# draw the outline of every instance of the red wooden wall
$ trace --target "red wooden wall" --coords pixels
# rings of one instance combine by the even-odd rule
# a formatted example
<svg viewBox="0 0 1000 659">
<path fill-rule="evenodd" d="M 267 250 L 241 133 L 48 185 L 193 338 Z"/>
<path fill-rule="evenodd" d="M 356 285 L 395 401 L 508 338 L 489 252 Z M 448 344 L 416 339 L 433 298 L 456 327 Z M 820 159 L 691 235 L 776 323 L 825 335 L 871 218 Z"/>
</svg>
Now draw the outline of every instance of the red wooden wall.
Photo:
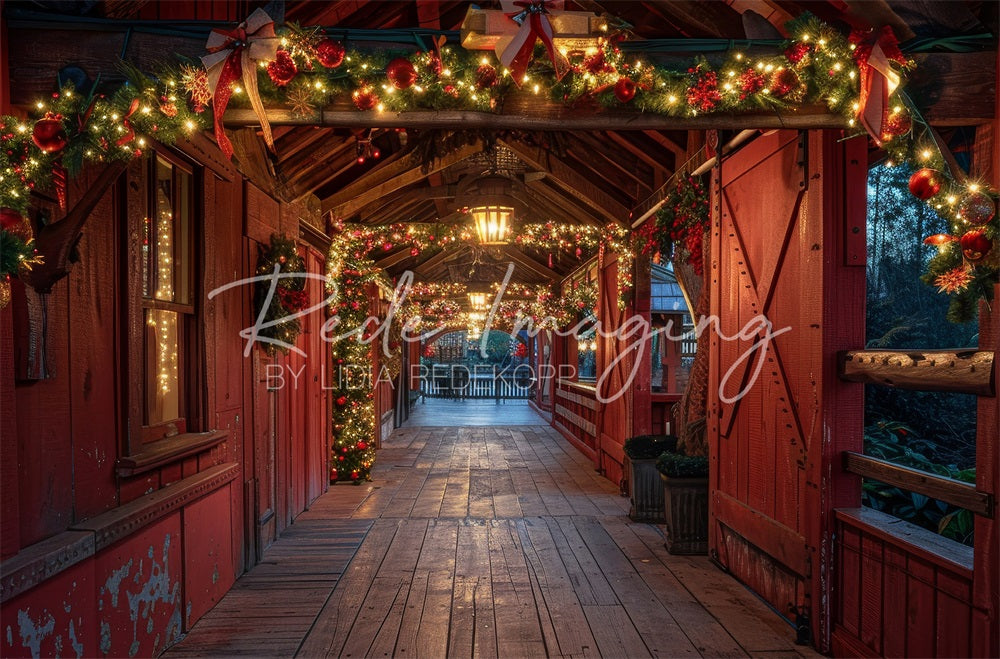
<svg viewBox="0 0 1000 659">
<path fill-rule="evenodd" d="M 839 133 L 776 131 L 760 137 L 724 161 L 712 176 L 715 198 L 711 250 L 711 313 L 720 319 L 721 332 L 711 332 L 708 424 L 710 451 L 710 553 L 735 575 L 786 616 L 801 608 L 808 610 L 818 648 L 829 648 L 830 550 L 833 507 L 859 504 L 859 480 L 842 473 L 837 457 L 842 450 L 861 448 L 862 392 L 836 379 L 836 352 L 864 343 L 864 195 L 867 166 L 864 139 L 838 143 Z M 727 380 L 726 374 L 764 333 L 747 332 L 747 340 L 723 341 L 719 335 L 734 336 L 761 314 L 777 329 L 791 328 L 771 342 L 758 377 L 751 380 L 756 359 L 745 360 Z M 746 387 L 745 396 L 728 401 Z"/>
<path fill-rule="evenodd" d="M 320 340 L 321 312 L 306 318 L 299 344 L 308 355 L 269 357 L 258 348 L 246 359 L 239 331 L 250 324 L 252 292 L 246 287 L 199 300 L 203 426 L 225 432 L 219 444 L 166 461 L 133 476 L 116 476 L 116 462 L 125 443 L 122 344 L 125 328 L 123 252 L 127 233 L 118 204 L 124 197 L 123 182 L 105 196 L 88 221 L 79 248 L 80 260 L 50 294 L 39 299 L 16 282 L 13 305 L 0 311 L 0 462 L 2 466 L 0 626 L 12 632 L 0 638 L 0 655 L 75 654 L 90 656 L 155 655 L 175 640 L 222 597 L 238 575 L 258 560 L 261 552 L 327 485 L 328 399 L 321 383 L 327 345 Z M 199 293 L 251 275 L 256 267 L 258 248 L 275 231 L 298 237 L 301 208 L 279 204 L 245 182 L 234 168 L 211 156 L 197 179 L 203 223 L 195 242 L 201 263 Z M 29 295 L 35 308 L 46 308 L 46 351 L 50 378 L 27 380 L 29 345 L 43 336 L 29 328 Z M 268 391 L 265 365 L 282 366 L 285 386 Z M 302 246 L 310 272 L 324 272 L 324 254 Z M 96 174 L 88 170 L 70 186 L 71 205 Z M 197 164 L 205 147 L 188 144 L 181 148 Z M 309 282 L 311 299 L 326 297 L 320 282 Z M 46 207 L 53 217 L 61 217 L 57 208 Z"/>
</svg>

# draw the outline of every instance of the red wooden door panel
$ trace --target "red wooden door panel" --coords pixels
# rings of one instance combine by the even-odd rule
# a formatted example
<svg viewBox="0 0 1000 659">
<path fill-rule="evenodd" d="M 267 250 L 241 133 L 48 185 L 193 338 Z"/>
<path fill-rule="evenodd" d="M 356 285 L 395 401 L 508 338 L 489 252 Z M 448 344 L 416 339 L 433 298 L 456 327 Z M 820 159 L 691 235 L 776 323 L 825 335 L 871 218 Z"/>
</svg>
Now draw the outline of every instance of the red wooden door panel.
<svg viewBox="0 0 1000 659">
<path fill-rule="evenodd" d="M 622 464 L 624 459 L 623 444 L 630 431 L 631 409 L 631 396 L 625 393 L 629 387 L 632 356 L 620 354 L 629 347 L 614 336 L 602 337 L 598 334 L 597 369 L 598 406 L 597 441 L 597 451 L 598 469 L 615 484 L 619 484 L 623 476 Z M 619 263 L 613 255 L 608 254 L 600 269 L 599 296 L 599 315 L 605 333 L 612 333 L 622 326 L 628 317 L 628 310 L 620 308 L 618 302 L 617 272 Z"/>
<path fill-rule="evenodd" d="M 864 260 L 849 259 L 846 221 L 864 224 L 847 195 L 864 195 L 864 158 L 845 156 L 864 147 L 853 142 L 840 144 L 830 134 L 777 131 L 763 136 L 729 158 L 714 173 L 715 212 L 713 217 L 711 286 L 712 314 L 719 318 L 719 330 L 711 335 L 708 427 L 711 461 L 710 548 L 719 561 L 779 610 L 790 617 L 798 607 L 808 608 L 819 647 L 828 644 L 828 561 L 832 502 L 859 496 L 857 481 L 841 477 L 833 458 L 841 444 L 860 445 L 861 392 L 844 392 L 835 377 L 835 350 L 863 344 L 864 310 Z M 750 351 L 766 334 L 764 319 L 772 324 L 766 350 Z M 854 184 L 849 190 L 844 179 L 849 172 Z M 741 334 L 746 340 L 724 340 Z"/>
</svg>

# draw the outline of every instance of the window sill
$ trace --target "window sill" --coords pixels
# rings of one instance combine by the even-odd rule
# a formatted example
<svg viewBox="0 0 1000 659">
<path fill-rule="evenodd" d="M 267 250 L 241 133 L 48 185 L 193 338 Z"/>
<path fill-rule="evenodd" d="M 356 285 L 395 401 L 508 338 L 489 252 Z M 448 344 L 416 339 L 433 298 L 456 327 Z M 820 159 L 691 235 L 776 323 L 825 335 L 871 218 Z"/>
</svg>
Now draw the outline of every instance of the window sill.
<svg viewBox="0 0 1000 659">
<path fill-rule="evenodd" d="M 127 477 L 141 474 L 158 468 L 179 460 L 212 448 L 226 440 L 229 434 L 229 430 L 216 430 L 200 433 L 188 433 L 176 435 L 164 441 L 159 442 L 153 447 L 136 454 L 121 458 L 116 463 L 116 474 L 120 477 Z"/>
</svg>

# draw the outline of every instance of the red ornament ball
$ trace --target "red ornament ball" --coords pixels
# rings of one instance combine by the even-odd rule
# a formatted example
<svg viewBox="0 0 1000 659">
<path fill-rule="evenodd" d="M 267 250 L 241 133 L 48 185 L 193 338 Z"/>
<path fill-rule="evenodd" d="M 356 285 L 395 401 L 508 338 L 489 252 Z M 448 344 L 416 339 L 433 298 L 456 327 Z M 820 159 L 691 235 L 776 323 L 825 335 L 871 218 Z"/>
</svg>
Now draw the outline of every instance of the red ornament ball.
<svg viewBox="0 0 1000 659">
<path fill-rule="evenodd" d="M 386 242 L 382 244 L 382 249 L 387 252 L 392 250 L 394 245 L 390 242 Z"/>
<path fill-rule="evenodd" d="M 787 95 L 800 87 L 800 80 L 796 72 L 791 69 L 784 68 L 778 70 L 772 75 L 770 87 L 770 93 L 774 96 L 780 98 Z"/>
<path fill-rule="evenodd" d="M 966 196 L 959 202 L 958 211 L 959 216 L 965 221 L 972 225 L 979 226 L 987 224 L 995 216 L 996 210 L 994 202 L 989 196 L 981 192 L 973 192 Z"/>
<path fill-rule="evenodd" d="M 960 240 L 960 244 L 965 258 L 971 262 L 979 261 L 989 253 L 992 247 L 992 241 L 985 234 L 984 230 L 980 229 L 974 229 L 965 233 Z"/>
<path fill-rule="evenodd" d="M 364 441 L 360 441 L 357 443 L 357 447 L 359 450 L 363 450 L 367 449 L 368 444 Z"/>
<path fill-rule="evenodd" d="M 410 255 L 413 257 L 419 256 L 420 252 L 421 251 L 417 248 L 415 247 L 410 249 Z"/>
<path fill-rule="evenodd" d="M 394 87 L 401 90 L 406 89 L 413 85 L 417 79 L 417 73 L 412 63 L 407 58 L 401 57 L 390 61 L 386 68 L 387 77 Z"/>
<path fill-rule="evenodd" d="M 939 193 L 941 189 L 943 180 L 941 173 L 935 170 L 927 168 L 922 168 L 914 173 L 910 178 L 908 186 L 911 193 L 918 198 L 922 200 L 927 200 L 933 197 Z"/>
<path fill-rule="evenodd" d="M 909 115 L 904 112 L 894 112 L 888 115 L 886 122 L 883 124 L 880 138 L 884 142 L 890 141 L 894 137 L 905 135 L 909 133 L 912 127 L 912 121 Z"/>
<path fill-rule="evenodd" d="M 379 101 L 378 97 L 371 88 L 367 87 L 354 92 L 352 99 L 355 105 L 359 110 L 366 111 L 375 108 Z"/>
<path fill-rule="evenodd" d="M 623 77 L 616 82 L 614 89 L 614 93 L 617 100 L 623 104 L 631 101 L 634 97 L 636 93 L 636 83 L 629 78 Z"/>
<path fill-rule="evenodd" d="M 278 50 L 276 54 L 276 58 L 267 65 L 267 73 L 274 84 L 280 87 L 284 87 L 297 75 L 298 71 L 296 64 L 288 52 L 284 50 Z"/>
<path fill-rule="evenodd" d="M 341 65 L 345 57 L 345 48 L 341 43 L 328 38 L 319 42 L 315 48 L 316 56 L 321 65 L 327 68 L 336 68 Z"/>
<path fill-rule="evenodd" d="M 33 142 L 42 152 L 53 153 L 61 150 L 68 144 L 68 138 L 63 125 L 61 115 L 48 112 L 44 118 L 38 120 L 34 125 L 32 133 Z"/>
<path fill-rule="evenodd" d="M 361 477 L 360 476 L 359 472 L 355 470 L 351 472 L 351 477 L 353 480 L 357 480 Z"/>
<path fill-rule="evenodd" d="M 477 89 L 481 90 L 494 87 L 498 81 L 498 75 L 495 67 L 489 64 L 482 64 L 477 68 L 476 75 L 476 85 Z"/>
<path fill-rule="evenodd" d="M 346 396 L 341 396 L 336 399 L 336 401 L 337 405 L 342 406 L 347 405 L 345 404 L 349 401 L 348 400 Z"/>
</svg>

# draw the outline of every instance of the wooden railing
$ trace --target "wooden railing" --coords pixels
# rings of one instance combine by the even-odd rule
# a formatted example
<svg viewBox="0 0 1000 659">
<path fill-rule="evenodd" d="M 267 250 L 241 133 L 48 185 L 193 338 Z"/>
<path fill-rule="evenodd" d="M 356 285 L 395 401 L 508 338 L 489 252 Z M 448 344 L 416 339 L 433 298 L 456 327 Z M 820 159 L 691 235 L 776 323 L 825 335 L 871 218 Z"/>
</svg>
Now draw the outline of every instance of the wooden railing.
<svg viewBox="0 0 1000 659">
<path fill-rule="evenodd" d="M 973 484 L 898 465 L 891 462 L 849 451 L 844 453 L 844 468 L 847 472 L 930 497 L 986 517 L 992 518 L 994 513 L 994 500 L 991 494 L 978 491 Z"/>
<path fill-rule="evenodd" d="M 982 396 L 995 396 L 995 384 L 993 374 L 994 353 L 990 352 L 971 350 L 929 351 L 924 350 L 894 351 L 860 350 L 840 353 L 840 378 L 849 381 L 914 390 L 967 393 Z M 994 499 L 992 494 L 978 491 L 974 485 L 854 452 L 844 452 L 844 471 L 936 499 L 971 511 L 976 514 L 992 518 L 994 511 Z"/>
<path fill-rule="evenodd" d="M 967 393 L 983 396 L 994 396 L 996 384 L 993 380 L 994 353 L 986 351 L 970 350 L 961 351 L 890 351 L 860 350 L 843 352 L 840 356 L 840 377 L 848 381 L 882 385 L 896 388 L 943 392 Z"/>
<path fill-rule="evenodd" d="M 869 508 L 835 510 L 835 553 L 836 577 L 832 647 L 834 655 L 871 656 L 971 656 L 976 645 L 973 620 L 978 613 L 973 609 L 974 563 L 973 549 L 896 518 Z M 983 351 L 884 351 L 862 350 L 840 353 L 840 377 L 848 381 L 913 390 L 969 393 L 981 396 L 995 396 L 994 353 Z M 981 491 L 974 485 L 850 451 L 843 452 L 843 468 L 847 472 L 950 504 L 986 518 L 994 518 L 994 494 Z"/>
<path fill-rule="evenodd" d="M 581 384 L 566 380 L 559 380 L 555 389 L 555 397 L 553 409 L 553 425 L 564 434 L 572 438 L 591 452 L 596 450 L 597 442 L 597 404 L 595 387 Z"/>
</svg>

